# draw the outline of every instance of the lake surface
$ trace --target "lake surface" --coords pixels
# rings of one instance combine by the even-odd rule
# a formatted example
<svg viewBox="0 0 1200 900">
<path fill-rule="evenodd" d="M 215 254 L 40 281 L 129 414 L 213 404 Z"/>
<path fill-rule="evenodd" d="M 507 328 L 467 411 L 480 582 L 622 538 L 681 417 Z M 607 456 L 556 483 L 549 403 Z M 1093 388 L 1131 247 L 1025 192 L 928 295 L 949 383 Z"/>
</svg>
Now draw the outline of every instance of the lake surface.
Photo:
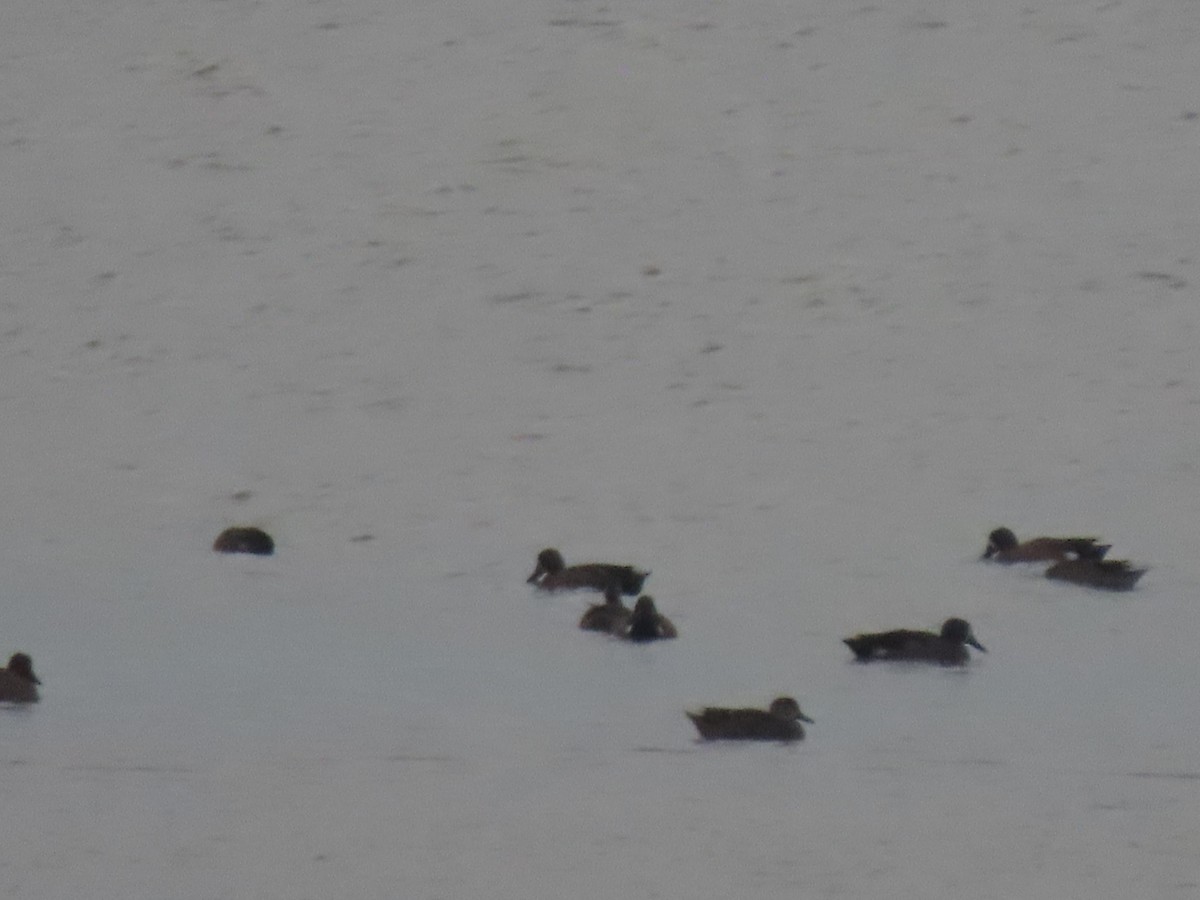
<svg viewBox="0 0 1200 900">
<path fill-rule="evenodd" d="M 44 684 L 39 706 L 0 710 L 0 796 L 11 828 L 0 852 L 0 893 L 26 898 L 757 897 L 1192 898 L 1200 884 L 1200 700 L 1196 691 L 1198 455 L 1197 305 L 1196 21 L 1190 4 L 1153 0 L 1096 5 L 682 3 L 315 3 L 150 1 L 135 3 L 14 3 L 5 11 L 0 56 L 8 100 L 0 122 L 1 449 L 5 463 L 3 654 L 28 651 Z M 636 647 L 576 629 L 590 595 L 542 595 L 525 584 L 537 551 L 554 544 L 572 561 L 611 560 L 652 569 L 646 589 L 681 630 L 676 642 Z M 1134 593 L 1107 595 L 977 560 L 996 525 L 1021 534 L 1096 534 L 1150 570 Z M 968 618 L 988 651 L 963 670 L 853 664 L 840 638 L 864 630 L 935 627 L 951 614 Z M 793 694 L 815 722 L 798 746 L 701 744 L 683 710 L 701 705 L 761 705 Z M 259 524 L 277 538 L 273 558 L 218 557 L 208 547 L 228 524 Z"/>
</svg>

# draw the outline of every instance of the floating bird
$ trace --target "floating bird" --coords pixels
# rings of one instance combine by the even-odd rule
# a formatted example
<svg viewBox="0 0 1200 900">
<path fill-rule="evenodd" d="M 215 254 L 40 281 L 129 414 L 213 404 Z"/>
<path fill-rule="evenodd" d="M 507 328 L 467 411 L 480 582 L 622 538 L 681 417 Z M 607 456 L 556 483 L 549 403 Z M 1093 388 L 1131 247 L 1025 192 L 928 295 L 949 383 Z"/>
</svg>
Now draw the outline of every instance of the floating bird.
<svg viewBox="0 0 1200 900">
<path fill-rule="evenodd" d="M 42 684 L 33 671 L 30 656 L 24 653 L 14 653 L 9 661 L 7 668 L 0 669 L 0 702 L 23 703 L 32 703 L 40 700 L 36 686 Z"/>
<path fill-rule="evenodd" d="M 246 526 L 236 526 L 225 529 L 215 540 L 213 546 L 214 551 L 222 553 L 243 553 L 257 555 L 272 555 L 275 549 L 274 542 L 270 535 L 258 528 Z"/>
<path fill-rule="evenodd" d="M 989 535 L 983 558 L 1003 563 L 1058 561 L 1073 559 L 1102 559 L 1112 545 L 1098 543 L 1098 537 L 1037 537 L 1020 543 L 1010 529 L 1002 527 L 992 531 Z"/>
<path fill-rule="evenodd" d="M 1132 590 L 1147 568 L 1134 568 L 1128 560 L 1074 559 L 1057 562 L 1044 573 L 1047 578 L 1071 582 L 1082 585 L 1106 590 L 1119 591 Z"/>
<path fill-rule="evenodd" d="M 895 630 L 886 632 L 860 634 L 843 640 L 852 650 L 858 661 L 869 662 L 881 660 L 896 661 L 925 661 L 948 665 L 965 665 L 969 659 L 967 645 L 986 652 L 985 648 L 975 639 L 968 621 L 958 618 L 949 618 L 944 623 L 939 633 L 914 630 Z"/>
<path fill-rule="evenodd" d="M 704 740 L 736 740 L 795 741 L 805 738 L 805 732 L 800 722 L 813 723 L 812 719 L 802 713 L 796 700 L 790 697 L 779 697 L 772 702 L 767 710 L 751 708 L 729 708 L 709 707 L 697 712 L 687 710 L 687 714 Z"/>
<path fill-rule="evenodd" d="M 580 629 L 618 634 L 625 630 L 632 613 L 622 602 L 619 586 L 614 582 L 605 587 L 605 602 L 590 605 L 581 618 L 579 625 Z"/>
<path fill-rule="evenodd" d="M 603 591 L 612 583 L 616 583 L 621 593 L 634 596 L 639 593 L 649 572 L 642 572 L 631 566 L 602 563 L 588 563 L 567 567 L 560 552 L 553 548 L 546 548 L 538 554 L 536 568 L 526 581 L 544 590 L 562 590 L 591 589 Z"/>
<path fill-rule="evenodd" d="M 647 642 L 665 639 L 673 639 L 677 637 L 677 630 L 671 621 L 657 611 L 653 598 L 646 594 L 637 599 L 631 614 L 617 634 L 618 636 L 634 642 Z"/>
</svg>

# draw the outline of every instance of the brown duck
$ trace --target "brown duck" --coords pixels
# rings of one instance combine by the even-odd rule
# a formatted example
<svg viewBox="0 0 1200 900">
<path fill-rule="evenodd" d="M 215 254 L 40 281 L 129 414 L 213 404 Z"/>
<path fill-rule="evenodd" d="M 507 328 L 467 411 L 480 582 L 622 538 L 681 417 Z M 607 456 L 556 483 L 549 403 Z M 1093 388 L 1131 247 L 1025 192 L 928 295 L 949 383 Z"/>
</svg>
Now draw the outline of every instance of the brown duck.
<svg viewBox="0 0 1200 900">
<path fill-rule="evenodd" d="M 1134 568 L 1128 560 L 1073 559 L 1058 562 L 1045 571 L 1046 578 L 1065 581 L 1105 590 L 1120 591 L 1132 590 L 1147 568 Z"/>
<path fill-rule="evenodd" d="M 538 554 L 535 570 L 527 579 L 528 583 L 535 584 L 538 588 L 549 591 L 587 589 L 603 591 L 611 584 L 615 583 L 623 594 L 637 596 L 650 572 L 642 572 L 631 566 L 603 563 L 587 563 L 567 567 L 561 553 L 555 548 L 546 548 Z"/>
<path fill-rule="evenodd" d="M 0 670 L 0 702 L 23 703 L 39 702 L 37 687 L 41 682 L 34 673 L 30 656 L 24 653 L 14 653 L 10 659 L 7 667 Z"/>
<path fill-rule="evenodd" d="M 657 611 L 653 598 L 644 594 L 636 601 L 632 613 L 619 629 L 613 633 L 627 640 L 641 643 L 674 638 L 678 636 L 678 631 L 669 619 Z"/>
<path fill-rule="evenodd" d="M 943 623 L 940 633 L 914 630 L 896 630 L 885 632 L 860 634 L 843 640 L 852 651 L 859 662 L 885 661 L 919 661 L 958 666 L 966 664 L 969 660 L 967 645 L 986 653 L 986 648 L 975 639 L 969 623 L 960 618 L 949 618 Z"/>
<path fill-rule="evenodd" d="M 242 553 L 256 555 L 273 555 L 275 547 L 274 542 L 270 535 L 261 529 L 251 526 L 236 526 L 225 529 L 214 541 L 213 550 L 220 553 Z"/>
<path fill-rule="evenodd" d="M 619 586 L 614 582 L 605 587 L 605 602 L 590 605 L 581 618 L 579 625 L 580 629 L 616 634 L 620 634 L 626 629 L 632 613 L 622 602 Z"/>
<path fill-rule="evenodd" d="M 1004 526 L 991 531 L 982 558 L 1004 563 L 1055 561 L 1074 559 L 1102 559 L 1112 545 L 1099 544 L 1097 537 L 1037 537 L 1020 543 L 1013 532 Z"/>
<path fill-rule="evenodd" d="M 772 702 L 767 710 L 751 708 L 730 708 L 708 707 L 698 711 L 687 711 L 686 715 L 692 721 L 702 738 L 706 740 L 733 740 L 796 741 L 805 738 L 805 732 L 800 723 L 805 722 L 812 724 L 813 720 L 802 713 L 796 700 L 790 697 L 779 697 Z"/>
</svg>

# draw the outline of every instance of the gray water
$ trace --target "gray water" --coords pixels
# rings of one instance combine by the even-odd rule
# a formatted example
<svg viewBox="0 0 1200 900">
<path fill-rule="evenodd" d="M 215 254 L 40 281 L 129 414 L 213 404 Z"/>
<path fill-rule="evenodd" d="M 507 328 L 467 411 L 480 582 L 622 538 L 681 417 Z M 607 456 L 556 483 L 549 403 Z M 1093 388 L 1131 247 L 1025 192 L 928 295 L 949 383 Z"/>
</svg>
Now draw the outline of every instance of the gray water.
<svg viewBox="0 0 1200 900">
<path fill-rule="evenodd" d="M 1200 771 L 1195 668 L 1197 381 L 1195 19 L 1188 3 L 1094 5 L 665 3 L 165 2 L 9 4 L 0 37 L 6 100 L 0 123 L 1 449 L 5 463 L 3 653 L 29 651 L 45 687 L 38 707 L 0 711 L 0 796 L 10 831 L 0 850 L 0 892 L 21 898 L 628 897 L 1191 897 L 1197 893 Z M 646 588 L 681 630 L 679 641 L 642 648 L 577 630 L 587 595 L 540 595 L 524 584 L 538 550 L 553 543 L 572 560 L 620 560 L 654 570 Z M 978 562 L 988 530 L 1004 523 L 1021 533 L 1096 533 L 1151 570 L 1134 593 L 1109 595 Z M 840 638 L 863 629 L 935 626 L 951 614 L 968 618 L 988 650 L 963 671 L 853 665 Z M 760 705 L 792 693 L 816 722 L 800 745 L 700 745 L 682 711 L 703 704 Z M 207 548 L 232 523 L 260 524 L 280 545 L 271 559 L 217 557 Z"/>
</svg>

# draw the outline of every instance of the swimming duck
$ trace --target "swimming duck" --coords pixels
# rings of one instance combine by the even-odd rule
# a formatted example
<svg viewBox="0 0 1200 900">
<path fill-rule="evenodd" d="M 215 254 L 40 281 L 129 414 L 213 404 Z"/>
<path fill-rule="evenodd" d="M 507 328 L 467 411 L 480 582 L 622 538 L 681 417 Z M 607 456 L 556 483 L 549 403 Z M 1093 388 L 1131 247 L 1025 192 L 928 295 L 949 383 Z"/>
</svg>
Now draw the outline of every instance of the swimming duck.
<svg viewBox="0 0 1200 900">
<path fill-rule="evenodd" d="M 697 712 L 687 711 L 686 715 L 694 724 L 703 739 L 708 740 L 738 740 L 795 741 L 805 738 L 805 732 L 800 722 L 813 723 L 812 719 L 802 713 L 796 700 L 786 696 L 775 699 L 766 710 L 751 708 L 730 708 L 708 707 Z"/>
<path fill-rule="evenodd" d="M 1037 537 L 1020 543 L 1013 532 L 1004 526 L 991 532 L 982 558 L 1004 563 L 1048 561 L 1058 561 L 1072 559 L 1101 559 L 1112 546 L 1098 543 L 1098 537 Z"/>
<path fill-rule="evenodd" d="M 976 640 L 968 622 L 959 618 L 949 618 L 943 623 L 940 633 L 914 630 L 895 630 L 886 632 L 860 634 L 843 640 L 850 647 L 858 661 L 865 663 L 878 660 L 935 662 L 944 665 L 964 665 L 969 659 L 966 645 L 986 653 L 986 648 Z"/>
<path fill-rule="evenodd" d="M 561 554 L 556 548 L 546 548 L 538 554 L 536 568 L 526 581 L 544 590 L 560 590 L 593 589 L 603 591 L 612 583 L 617 583 L 621 593 L 633 596 L 639 593 L 649 572 L 642 572 L 631 566 L 602 563 L 588 563 L 567 567 Z"/>
<path fill-rule="evenodd" d="M 30 656 L 24 653 L 14 653 L 9 661 L 7 668 L 0 669 L 0 702 L 23 703 L 32 703 L 40 700 L 36 686 L 42 684 L 33 671 Z"/>
<path fill-rule="evenodd" d="M 621 633 L 627 626 L 631 612 L 622 602 L 619 586 L 614 582 L 605 587 L 605 602 L 590 605 L 581 618 L 578 626 L 582 629 L 617 634 Z"/>
<path fill-rule="evenodd" d="M 643 595 L 637 599 L 632 612 L 622 627 L 615 633 L 620 637 L 635 642 L 647 642 L 665 639 L 673 639 L 677 637 L 677 630 L 671 621 L 657 611 L 653 598 L 647 595 Z"/>
<path fill-rule="evenodd" d="M 273 540 L 269 534 L 259 528 L 248 526 L 235 526 L 225 529 L 215 540 L 213 546 L 214 551 L 222 553 L 243 553 L 257 555 L 272 555 L 275 549 Z"/>
<path fill-rule="evenodd" d="M 1073 582 L 1078 584 L 1107 590 L 1120 591 L 1132 590 L 1147 568 L 1134 568 L 1128 560 L 1074 559 L 1061 561 L 1050 567 L 1045 573 L 1046 578 Z"/>
</svg>

